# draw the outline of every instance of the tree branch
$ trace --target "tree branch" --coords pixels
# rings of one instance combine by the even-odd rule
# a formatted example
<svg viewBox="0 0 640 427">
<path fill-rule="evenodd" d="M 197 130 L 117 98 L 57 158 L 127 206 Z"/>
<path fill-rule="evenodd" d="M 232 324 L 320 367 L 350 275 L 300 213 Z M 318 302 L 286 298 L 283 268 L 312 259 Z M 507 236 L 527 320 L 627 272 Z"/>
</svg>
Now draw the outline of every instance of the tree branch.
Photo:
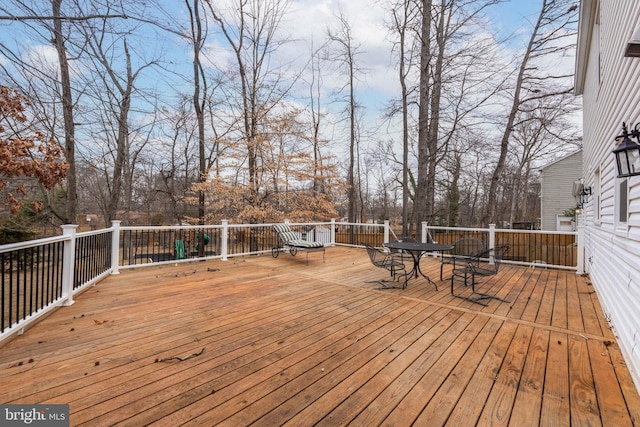
<svg viewBox="0 0 640 427">
<path fill-rule="evenodd" d="M 0 20 L 20 21 L 41 20 L 48 20 L 59 19 L 69 21 L 85 21 L 95 19 L 104 19 L 119 18 L 128 19 L 128 15 L 90 15 L 78 17 L 66 17 L 44 16 L 4 16 L 0 15 Z"/>
</svg>

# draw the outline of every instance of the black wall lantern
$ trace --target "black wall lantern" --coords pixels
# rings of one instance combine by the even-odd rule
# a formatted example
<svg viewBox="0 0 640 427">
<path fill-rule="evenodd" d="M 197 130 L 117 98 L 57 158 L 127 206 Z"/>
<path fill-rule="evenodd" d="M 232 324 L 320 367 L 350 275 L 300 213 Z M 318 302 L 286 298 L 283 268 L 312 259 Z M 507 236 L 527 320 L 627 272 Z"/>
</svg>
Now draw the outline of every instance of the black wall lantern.
<svg viewBox="0 0 640 427">
<path fill-rule="evenodd" d="M 627 129 L 626 125 L 623 121 L 623 133 L 615 138 L 616 142 L 621 139 L 623 140 L 613 152 L 616 158 L 618 173 L 618 178 L 640 175 L 640 131 L 638 128 L 640 124 L 638 122 L 630 132 Z M 631 138 L 638 140 L 638 143 L 634 142 Z"/>
<path fill-rule="evenodd" d="M 587 187 L 582 189 L 579 195 L 579 198 L 577 206 L 581 210 L 587 202 L 588 203 L 589 196 L 593 195 L 592 194 L 592 189 L 591 187 Z"/>
<path fill-rule="evenodd" d="M 576 200 L 576 209 L 581 210 L 588 201 L 590 196 L 592 195 L 592 187 L 586 187 L 582 184 L 582 180 L 578 180 L 574 182 L 573 189 L 573 195 Z"/>
</svg>

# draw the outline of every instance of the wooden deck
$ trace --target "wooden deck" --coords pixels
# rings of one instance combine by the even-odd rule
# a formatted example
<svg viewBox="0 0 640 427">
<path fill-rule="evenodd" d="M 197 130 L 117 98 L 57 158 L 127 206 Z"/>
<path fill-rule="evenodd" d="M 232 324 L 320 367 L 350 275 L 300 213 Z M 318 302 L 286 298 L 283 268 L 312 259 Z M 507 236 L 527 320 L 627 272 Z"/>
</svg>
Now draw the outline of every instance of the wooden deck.
<svg viewBox="0 0 640 427">
<path fill-rule="evenodd" d="M 77 297 L 74 305 L 59 309 L 25 333 L 0 347 L 0 403 L 70 403 L 72 425 L 104 426 L 177 425 L 328 425 L 386 426 L 550 425 L 629 426 L 640 420 L 640 399 L 588 279 L 571 272 L 506 266 L 481 288 L 509 299 L 510 303 L 491 300 L 487 308 L 450 296 L 448 282 L 438 282 L 439 291 L 421 279 L 412 279 L 407 290 L 375 290 L 376 285 L 364 281 L 384 277 L 384 271 L 372 267 L 363 249 L 329 248 L 324 264 L 320 255 L 310 253 L 308 266 L 304 256 L 252 257 L 132 270 L 110 277 Z M 439 262 L 431 258 L 421 261 L 433 279 L 439 277 Z"/>
</svg>

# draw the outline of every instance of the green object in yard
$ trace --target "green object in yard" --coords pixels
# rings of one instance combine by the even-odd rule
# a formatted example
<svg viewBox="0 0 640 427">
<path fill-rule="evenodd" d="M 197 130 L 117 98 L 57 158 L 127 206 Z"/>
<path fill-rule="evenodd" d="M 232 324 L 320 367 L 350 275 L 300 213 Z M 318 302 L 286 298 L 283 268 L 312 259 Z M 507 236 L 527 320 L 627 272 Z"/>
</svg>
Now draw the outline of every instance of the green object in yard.
<svg viewBox="0 0 640 427">
<path fill-rule="evenodd" d="M 185 259 L 185 253 L 184 242 L 181 240 L 176 240 L 175 243 L 175 259 Z"/>
<path fill-rule="evenodd" d="M 210 236 L 206 234 L 204 234 L 203 239 L 205 245 L 209 244 L 211 240 Z M 196 241 L 199 241 L 199 233 L 196 233 Z"/>
<path fill-rule="evenodd" d="M 211 239 L 209 235 L 205 234 L 203 236 L 203 241 L 205 246 L 211 242 Z M 196 251 L 198 250 L 199 246 L 199 233 L 196 233 L 196 242 L 195 247 Z"/>
</svg>

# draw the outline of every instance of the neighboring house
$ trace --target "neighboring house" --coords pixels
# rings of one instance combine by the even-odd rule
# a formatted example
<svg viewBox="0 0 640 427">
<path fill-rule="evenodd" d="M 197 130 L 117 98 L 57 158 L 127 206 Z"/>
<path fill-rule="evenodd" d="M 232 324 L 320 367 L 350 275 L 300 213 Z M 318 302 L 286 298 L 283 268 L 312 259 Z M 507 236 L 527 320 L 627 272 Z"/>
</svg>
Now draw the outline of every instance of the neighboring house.
<svg viewBox="0 0 640 427">
<path fill-rule="evenodd" d="M 637 387 L 640 389 L 640 176 L 617 178 L 617 170 L 613 151 L 619 143 L 614 139 L 622 132 L 622 121 L 626 122 L 630 130 L 640 119 L 640 57 L 625 57 L 626 46 L 640 26 L 640 0 L 582 0 L 580 6 L 580 18 L 576 62 L 575 93 L 583 96 L 583 156 L 584 162 L 583 177 L 585 186 L 591 187 L 593 194 L 584 209 L 585 239 L 585 270 L 590 276 L 606 316 L 613 328 Z"/>
<path fill-rule="evenodd" d="M 576 207 L 577 202 L 573 194 L 574 188 L 574 183 L 582 178 L 583 159 L 582 150 L 575 152 L 544 166 L 540 169 L 541 177 L 541 191 L 540 195 L 541 203 L 541 222 L 540 226 L 541 230 L 554 231 L 574 231 L 575 227 L 575 223 L 572 216 L 566 216 L 566 211 Z"/>
</svg>

